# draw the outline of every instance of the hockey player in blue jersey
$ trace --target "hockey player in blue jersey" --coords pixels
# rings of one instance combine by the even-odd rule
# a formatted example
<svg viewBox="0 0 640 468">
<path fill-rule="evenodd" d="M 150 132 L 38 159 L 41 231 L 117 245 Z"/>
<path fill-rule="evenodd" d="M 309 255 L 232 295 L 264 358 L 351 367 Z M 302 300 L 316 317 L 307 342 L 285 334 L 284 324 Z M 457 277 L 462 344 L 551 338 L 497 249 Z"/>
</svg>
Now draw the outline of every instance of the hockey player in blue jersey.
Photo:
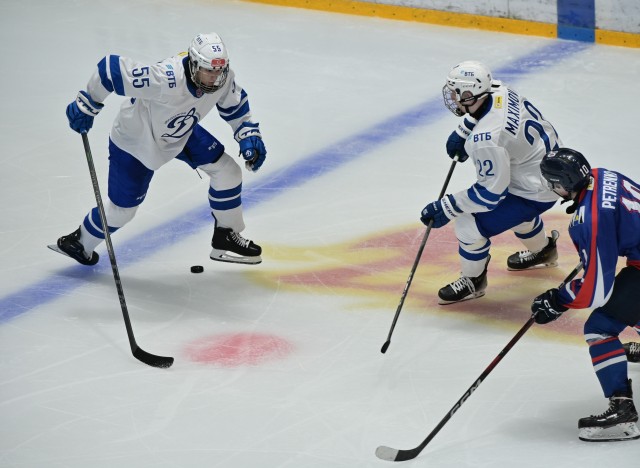
<svg viewBox="0 0 640 468">
<path fill-rule="evenodd" d="M 555 320 L 568 309 L 594 308 L 584 326 L 584 335 L 588 344 L 593 366 L 605 396 L 609 399 L 609 407 L 603 414 L 579 419 L 579 438 L 588 441 L 602 441 L 640 439 L 640 431 L 637 426 L 638 416 L 633 400 L 631 383 L 627 374 L 627 356 L 633 361 L 637 343 L 624 347 L 617 336 L 627 327 L 634 327 L 640 334 L 640 184 L 617 172 L 602 168 L 593 169 L 582 154 L 572 149 L 562 148 L 546 154 L 541 163 L 541 171 L 550 188 L 571 204 L 567 210 L 572 216 L 569 226 L 569 234 L 584 266 L 584 277 L 567 283 L 562 289 L 551 289 L 535 298 L 531 307 L 535 321 L 541 325 Z M 618 257 L 626 257 L 626 264 L 616 276 Z"/>
<path fill-rule="evenodd" d="M 257 171 L 265 160 L 267 153 L 258 124 L 253 121 L 246 92 L 236 83 L 234 71 L 230 68 L 227 47 L 216 33 L 199 34 L 193 39 L 187 52 L 153 64 L 145 64 L 119 55 L 108 55 L 101 60 L 86 87 L 66 109 L 70 127 L 78 133 L 85 133 L 89 131 L 106 98 L 112 93 L 130 98 L 123 103 L 110 132 L 109 148 L 108 198 L 105 209 L 109 233 L 113 233 L 132 220 L 145 197 L 154 172 L 170 160 L 177 159 L 207 174 L 210 178 L 209 203 L 215 223 L 210 258 L 214 260 L 250 264 L 261 263 L 261 247 L 239 235 L 244 228 L 241 199 L 242 171 L 220 142 L 199 124 L 215 106 L 221 118 L 231 126 L 248 170 Z M 94 249 L 106 238 L 97 206 L 87 214 L 77 230 L 60 238 L 52 248 L 85 265 L 95 265 L 99 258 Z"/>
<path fill-rule="evenodd" d="M 512 89 L 493 79 L 490 70 L 478 61 L 467 61 L 459 64 L 450 71 L 443 89 L 443 96 L 446 107 L 460 119 L 458 129 L 451 134 L 446 145 L 448 155 L 461 161 L 471 158 L 477 170 L 477 181 L 469 188 L 430 203 L 422 210 L 421 219 L 424 224 L 438 229 L 454 219 L 460 254 L 462 276 L 439 290 L 439 304 L 448 304 L 480 297 L 485 294 L 491 237 L 511 229 L 527 249 L 509 256 L 507 263 L 509 271 L 557 266 L 556 231 L 547 236 L 540 215 L 554 205 L 558 197 L 541 182 L 539 163 L 548 151 L 561 145 L 557 132 L 530 101 Z"/>
</svg>

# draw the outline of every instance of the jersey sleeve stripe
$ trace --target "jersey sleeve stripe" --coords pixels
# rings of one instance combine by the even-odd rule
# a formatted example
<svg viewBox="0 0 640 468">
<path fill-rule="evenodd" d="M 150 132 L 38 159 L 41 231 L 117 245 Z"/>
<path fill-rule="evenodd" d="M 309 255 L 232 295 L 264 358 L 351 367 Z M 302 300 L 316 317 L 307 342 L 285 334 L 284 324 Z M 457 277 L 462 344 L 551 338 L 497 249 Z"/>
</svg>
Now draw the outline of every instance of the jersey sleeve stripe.
<svg viewBox="0 0 640 468">
<path fill-rule="evenodd" d="M 507 190 L 506 190 L 501 194 L 495 194 L 491 192 L 481 185 L 476 183 L 468 189 L 467 192 L 469 199 L 479 205 L 484 206 L 490 209 L 494 209 L 506 196 Z"/>
<path fill-rule="evenodd" d="M 125 96 L 124 85 L 120 69 L 120 57 L 117 55 L 109 55 L 109 71 L 111 76 L 111 80 L 113 84 L 116 94 L 123 96 Z"/>
<path fill-rule="evenodd" d="M 98 64 L 98 69 L 101 83 L 107 91 L 111 93 L 115 91 L 119 95 L 125 96 L 124 85 L 120 69 L 120 57 L 117 55 L 109 55 L 108 57 L 104 57 Z"/>
<path fill-rule="evenodd" d="M 219 105 L 217 106 L 219 111 L 219 112 L 223 113 L 228 114 L 232 113 L 247 100 L 248 96 L 246 92 L 242 89 L 240 97 L 240 102 L 236 105 L 232 106 L 228 108 L 224 108 Z"/>
<path fill-rule="evenodd" d="M 110 79 L 108 78 L 107 63 L 106 56 L 98 63 L 98 69 L 101 83 L 104 88 L 111 94 L 114 90 L 113 85 Z"/>
<path fill-rule="evenodd" d="M 230 121 L 239 118 L 248 113 L 250 110 L 247 93 L 242 89 L 241 95 L 241 99 L 239 103 L 235 106 L 228 108 L 223 108 L 218 106 L 219 115 L 226 121 Z"/>
<path fill-rule="evenodd" d="M 235 120 L 249 113 L 250 111 L 250 107 L 248 102 L 244 102 L 240 107 L 235 108 L 233 113 L 227 114 L 220 112 L 220 116 L 226 121 L 230 121 Z"/>
</svg>

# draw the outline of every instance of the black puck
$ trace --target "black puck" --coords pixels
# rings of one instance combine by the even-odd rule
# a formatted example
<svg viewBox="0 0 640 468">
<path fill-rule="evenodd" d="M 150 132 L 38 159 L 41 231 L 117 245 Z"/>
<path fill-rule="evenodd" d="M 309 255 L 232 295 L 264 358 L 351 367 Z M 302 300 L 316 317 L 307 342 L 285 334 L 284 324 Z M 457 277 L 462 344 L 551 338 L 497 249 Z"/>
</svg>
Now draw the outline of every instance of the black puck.
<svg viewBox="0 0 640 468">
<path fill-rule="evenodd" d="M 192 273 L 202 273 L 204 270 L 203 266 L 198 265 L 194 265 L 193 267 L 192 265 L 190 269 Z"/>
</svg>

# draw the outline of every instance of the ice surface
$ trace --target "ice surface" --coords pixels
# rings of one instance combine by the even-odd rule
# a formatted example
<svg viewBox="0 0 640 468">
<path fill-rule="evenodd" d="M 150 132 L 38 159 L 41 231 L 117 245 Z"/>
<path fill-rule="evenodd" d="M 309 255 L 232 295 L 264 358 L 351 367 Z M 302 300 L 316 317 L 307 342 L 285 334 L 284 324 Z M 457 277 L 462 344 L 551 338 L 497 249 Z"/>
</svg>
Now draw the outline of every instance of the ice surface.
<svg viewBox="0 0 640 468">
<path fill-rule="evenodd" d="M 635 137 L 637 117 L 630 90 L 620 85 L 640 75 L 640 52 L 636 50 L 227 1 L 35 1 L 0 4 L 0 47 L 3 55 L 0 176 L 0 467 L 235 467 L 390 467 L 373 454 L 380 444 L 402 449 L 418 446 L 528 318 L 531 298 L 560 282 L 578 261 L 566 233 L 567 215 L 558 207 L 546 217 L 547 227 L 560 229 L 560 268 L 535 272 L 506 272 L 506 256 L 522 247 L 510 233 L 495 238 L 486 297 L 446 308 L 436 304 L 436 290 L 458 276 L 457 246 L 450 226 L 432 232 L 387 353 L 380 353 L 424 231 L 418 220 L 420 209 L 438 195 L 450 163 L 443 146 L 456 121 L 441 103 L 441 87 L 449 67 L 465 59 L 480 59 L 535 103 L 553 123 L 566 144 L 584 152 L 594 165 L 619 170 L 640 179 Z M 207 182 L 177 160 L 160 169 L 135 220 L 113 237 L 127 302 L 138 344 L 149 352 L 176 357 L 168 371 L 147 367 L 131 356 L 106 250 L 97 267 L 81 267 L 45 247 L 75 229 L 95 202 L 80 137 L 68 128 L 64 111 L 102 56 L 110 52 L 152 62 L 183 51 L 196 33 L 214 30 L 226 40 L 238 81 L 247 91 L 270 153 L 261 171 L 244 175 L 245 235 L 263 246 L 263 264 L 253 267 L 207 261 L 212 225 L 207 202 Z M 626 465 L 638 455 L 639 443 L 587 444 L 577 439 L 577 419 L 607 408 L 580 333 L 587 311 L 568 313 L 549 327 L 533 327 L 419 456 L 403 465 L 442 467 L 577 467 Z M 107 135 L 122 98 L 111 96 L 89 135 L 102 187 L 106 194 Z M 211 113 L 203 122 L 235 155 L 237 148 L 227 125 Z M 476 176 L 470 164 L 459 164 L 452 178 L 450 192 L 466 188 Z M 193 264 L 205 265 L 205 273 L 194 275 L 188 270 Z M 639 365 L 630 365 L 630 377 L 639 382 Z"/>
</svg>

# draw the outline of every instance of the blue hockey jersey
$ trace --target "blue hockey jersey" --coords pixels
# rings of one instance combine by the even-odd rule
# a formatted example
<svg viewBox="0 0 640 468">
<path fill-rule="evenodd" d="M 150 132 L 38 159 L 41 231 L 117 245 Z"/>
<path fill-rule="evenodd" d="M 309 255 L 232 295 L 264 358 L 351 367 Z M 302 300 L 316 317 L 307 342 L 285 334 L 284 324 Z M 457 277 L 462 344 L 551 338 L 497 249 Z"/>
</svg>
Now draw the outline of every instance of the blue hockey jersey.
<svg viewBox="0 0 640 468">
<path fill-rule="evenodd" d="M 580 196 L 579 203 L 569 226 L 569 233 L 584 266 L 584 275 L 582 279 L 573 280 L 560 290 L 560 302 L 566 306 L 574 309 L 599 307 L 605 304 L 612 293 L 618 257 L 627 257 L 627 264 L 640 269 L 640 185 L 620 173 L 601 168 L 591 170 L 592 182 Z"/>
</svg>

